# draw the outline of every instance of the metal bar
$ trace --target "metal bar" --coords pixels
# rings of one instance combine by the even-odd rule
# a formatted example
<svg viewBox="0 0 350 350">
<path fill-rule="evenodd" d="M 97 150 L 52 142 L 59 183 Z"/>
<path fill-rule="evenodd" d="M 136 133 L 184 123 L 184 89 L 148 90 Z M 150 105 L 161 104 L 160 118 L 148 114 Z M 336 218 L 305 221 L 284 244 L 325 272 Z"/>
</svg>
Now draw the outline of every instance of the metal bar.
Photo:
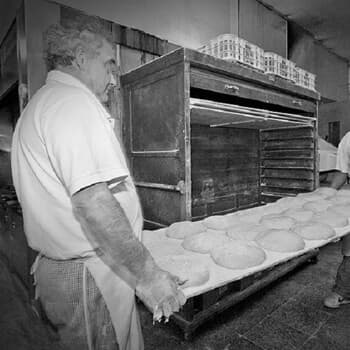
<svg viewBox="0 0 350 350">
<path fill-rule="evenodd" d="M 178 185 L 170 185 L 157 183 L 143 182 L 135 182 L 135 185 L 141 187 L 157 189 L 163 190 L 180 192 L 180 193 L 184 190 Z"/>
</svg>

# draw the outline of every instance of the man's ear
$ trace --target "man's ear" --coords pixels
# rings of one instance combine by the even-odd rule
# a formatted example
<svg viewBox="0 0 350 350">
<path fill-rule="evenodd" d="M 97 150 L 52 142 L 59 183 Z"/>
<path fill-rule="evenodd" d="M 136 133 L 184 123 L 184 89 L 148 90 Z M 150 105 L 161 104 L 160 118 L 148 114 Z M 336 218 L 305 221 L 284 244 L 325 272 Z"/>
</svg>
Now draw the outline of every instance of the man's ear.
<svg viewBox="0 0 350 350">
<path fill-rule="evenodd" d="M 87 60 L 86 53 L 83 47 L 84 46 L 78 45 L 75 50 L 75 58 L 74 62 L 78 69 L 84 71 L 86 66 Z"/>
</svg>

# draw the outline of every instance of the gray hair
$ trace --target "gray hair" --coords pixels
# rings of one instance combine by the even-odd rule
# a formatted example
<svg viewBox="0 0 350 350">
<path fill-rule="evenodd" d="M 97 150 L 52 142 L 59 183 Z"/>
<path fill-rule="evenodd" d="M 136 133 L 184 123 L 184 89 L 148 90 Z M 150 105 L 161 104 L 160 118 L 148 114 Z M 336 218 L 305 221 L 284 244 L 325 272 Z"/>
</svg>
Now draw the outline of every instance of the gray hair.
<svg viewBox="0 0 350 350">
<path fill-rule="evenodd" d="M 87 28 L 80 30 L 76 28 L 66 28 L 60 25 L 53 25 L 48 28 L 44 34 L 44 47 L 45 59 L 48 70 L 54 69 L 60 66 L 65 67 L 71 65 L 75 57 L 75 52 L 78 47 L 82 47 L 87 54 L 91 57 L 98 55 L 98 49 L 103 46 L 103 40 L 110 42 L 109 38 L 96 28 Z"/>
</svg>

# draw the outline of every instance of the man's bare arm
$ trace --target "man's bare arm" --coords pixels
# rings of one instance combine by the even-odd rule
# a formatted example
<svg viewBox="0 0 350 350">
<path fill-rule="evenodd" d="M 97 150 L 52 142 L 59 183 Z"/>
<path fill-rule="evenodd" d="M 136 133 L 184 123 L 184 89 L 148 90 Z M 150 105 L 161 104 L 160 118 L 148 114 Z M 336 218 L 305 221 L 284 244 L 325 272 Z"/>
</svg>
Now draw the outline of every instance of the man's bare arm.
<svg viewBox="0 0 350 350">
<path fill-rule="evenodd" d="M 98 183 L 76 193 L 72 196 L 72 201 L 75 215 L 81 224 L 84 232 L 100 258 L 106 264 L 119 276 L 128 283 L 131 287 L 136 289 L 136 293 L 145 304 L 152 309 L 162 303 L 164 308 L 163 313 L 167 318 L 173 312 L 178 310 L 184 303 L 185 299 L 181 291 L 178 290 L 177 279 L 173 276 L 159 268 L 149 252 L 145 247 L 134 235 L 130 224 L 122 208 L 108 188 L 106 183 Z"/>
</svg>

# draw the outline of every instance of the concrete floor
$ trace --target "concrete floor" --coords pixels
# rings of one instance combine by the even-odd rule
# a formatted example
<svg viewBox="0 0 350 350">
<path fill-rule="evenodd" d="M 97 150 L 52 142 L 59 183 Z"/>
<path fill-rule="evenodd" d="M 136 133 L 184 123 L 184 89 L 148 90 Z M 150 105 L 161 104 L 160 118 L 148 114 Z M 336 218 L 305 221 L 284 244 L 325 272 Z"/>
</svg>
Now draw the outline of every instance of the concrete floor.
<svg viewBox="0 0 350 350">
<path fill-rule="evenodd" d="M 140 306 L 140 311 L 144 334 L 146 350 L 169 350 L 174 349 L 199 350 L 297 350 L 350 350 L 350 305 L 334 310 L 323 308 L 322 301 L 331 288 L 337 267 L 341 259 L 339 243 L 329 245 L 321 249 L 317 264 L 308 264 L 303 266 L 236 306 L 219 315 L 196 331 L 191 341 L 184 341 L 181 332 L 175 325 L 167 324 L 152 325 L 151 314 Z M 7 350 L 53 350 L 60 349 L 57 339 L 39 320 L 32 311 L 23 291 L 13 278 L 4 263 L 0 261 L 0 350 Z"/>
</svg>

